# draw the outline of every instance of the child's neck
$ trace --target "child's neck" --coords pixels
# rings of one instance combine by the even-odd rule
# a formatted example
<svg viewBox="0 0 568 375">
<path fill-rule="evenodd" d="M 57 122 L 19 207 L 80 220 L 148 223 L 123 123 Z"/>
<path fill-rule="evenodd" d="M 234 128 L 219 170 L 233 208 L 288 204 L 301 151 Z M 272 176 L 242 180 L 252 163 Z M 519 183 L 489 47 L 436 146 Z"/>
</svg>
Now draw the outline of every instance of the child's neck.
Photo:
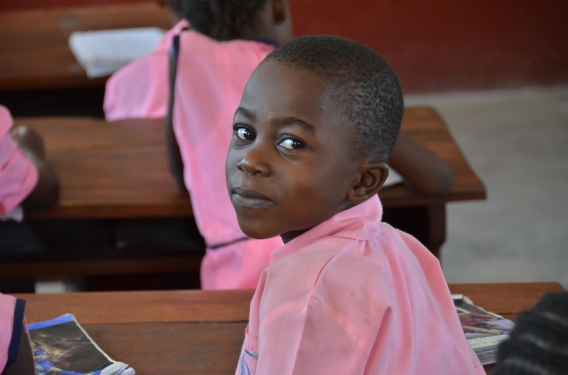
<svg viewBox="0 0 568 375">
<path fill-rule="evenodd" d="M 297 237 L 326 221 L 339 213 L 349 209 L 357 205 L 350 202 L 346 201 L 344 205 L 336 212 L 331 216 L 323 220 L 319 223 L 315 225 L 305 229 L 301 229 L 295 230 L 280 234 L 284 244 L 285 244 Z"/>
</svg>

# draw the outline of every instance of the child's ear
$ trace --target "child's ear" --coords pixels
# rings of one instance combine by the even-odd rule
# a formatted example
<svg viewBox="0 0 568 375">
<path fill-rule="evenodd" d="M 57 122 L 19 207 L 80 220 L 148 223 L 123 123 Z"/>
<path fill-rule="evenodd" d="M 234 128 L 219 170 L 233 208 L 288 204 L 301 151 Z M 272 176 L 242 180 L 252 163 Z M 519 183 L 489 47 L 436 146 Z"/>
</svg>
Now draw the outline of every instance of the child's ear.
<svg viewBox="0 0 568 375">
<path fill-rule="evenodd" d="M 274 23 L 277 25 L 283 23 L 288 17 L 286 2 L 286 0 L 271 0 L 272 4 L 272 10 Z"/>
<path fill-rule="evenodd" d="M 362 203 L 369 198 L 378 193 L 388 176 L 389 172 L 387 165 L 383 162 L 366 162 L 361 168 L 361 173 L 358 180 L 349 192 L 348 197 L 349 201 L 354 204 Z"/>
</svg>

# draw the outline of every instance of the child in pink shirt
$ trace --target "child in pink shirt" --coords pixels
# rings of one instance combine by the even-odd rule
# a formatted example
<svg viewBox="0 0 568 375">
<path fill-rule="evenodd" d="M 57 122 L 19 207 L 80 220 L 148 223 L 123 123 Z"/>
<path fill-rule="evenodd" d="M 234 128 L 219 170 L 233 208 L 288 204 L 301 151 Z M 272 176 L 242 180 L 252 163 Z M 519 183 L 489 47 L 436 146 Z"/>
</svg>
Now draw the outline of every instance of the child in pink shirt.
<svg viewBox="0 0 568 375">
<path fill-rule="evenodd" d="M 0 374 L 5 375 L 32 375 L 35 373 L 32 353 L 28 335 L 24 325 L 25 324 L 24 317 L 25 301 L 11 296 L 0 294 Z"/>
<path fill-rule="evenodd" d="M 201 284 L 203 289 L 221 289 L 254 288 L 263 270 L 269 262 L 270 253 L 283 244 L 279 237 L 260 240 L 248 238 L 240 229 L 230 201 L 227 196 L 224 169 L 225 160 L 231 139 L 230 124 L 248 79 L 260 62 L 275 48 L 275 44 L 289 39 L 290 34 L 288 6 L 286 0 L 245 0 L 241 1 L 219 0 L 224 5 L 215 7 L 208 2 L 190 0 L 182 3 L 187 18 L 194 29 L 180 33 L 173 110 L 173 122 L 165 127 L 169 137 L 170 165 L 178 183 L 189 190 L 196 223 L 207 245 L 207 250 L 201 266 Z"/>
<path fill-rule="evenodd" d="M 330 374 L 465 375 L 484 374 L 484 370 L 466 341 L 438 260 L 413 237 L 381 222 L 382 208 L 377 193 L 389 173 L 386 165 L 398 135 L 403 113 L 403 97 L 396 75 L 383 59 L 367 47 L 338 37 L 313 36 L 295 39 L 271 53 L 250 77 L 233 122 L 233 136 L 226 162 L 228 191 L 241 228 L 245 234 L 254 238 L 268 238 L 280 234 L 285 244 L 271 255 L 271 264 L 262 274 L 251 304 L 249 321 L 236 374 Z"/>
<path fill-rule="evenodd" d="M 7 108 L 0 104 L 0 216 L 8 215 L 21 204 L 28 209 L 44 209 L 53 205 L 57 200 L 59 192 L 59 182 L 57 176 L 46 164 L 44 158 L 44 148 L 42 139 L 37 133 L 22 126 L 18 127 L 9 132 L 13 125 L 13 120 Z"/>
<path fill-rule="evenodd" d="M 175 23 L 174 27 L 165 34 L 157 48 L 152 54 L 145 56 L 130 63 L 113 74 L 106 82 L 104 102 L 103 106 L 106 119 L 110 121 L 135 118 L 165 118 L 167 109 L 168 89 L 168 60 L 169 52 L 174 36 L 179 35 L 183 29 L 189 28 L 189 24 L 180 13 L 179 5 L 176 0 L 170 0 L 166 2 Z"/>
</svg>

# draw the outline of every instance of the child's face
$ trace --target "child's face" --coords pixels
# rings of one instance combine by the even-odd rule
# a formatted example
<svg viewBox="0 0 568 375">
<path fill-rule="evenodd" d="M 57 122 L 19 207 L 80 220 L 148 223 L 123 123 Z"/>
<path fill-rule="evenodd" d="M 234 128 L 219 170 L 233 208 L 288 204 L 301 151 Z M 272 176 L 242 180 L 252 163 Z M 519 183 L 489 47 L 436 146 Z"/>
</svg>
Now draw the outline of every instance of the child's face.
<svg viewBox="0 0 568 375">
<path fill-rule="evenodd" d="M 354 140 L 353 125 L 347 124 L 340 106 L 330 94 L 330 86 L 314 74 L 271 61 L 262 65 L 249 80 L 233 122 L 233 136 L 226 163 L 226 174 L 229 193 L 238 218 L 239 224 L 244 233 L 254 238 L 268 238 L 281 234 L 285 242 L 326 220 L 335 214 L 352 206 L 348 195 L 353 186 L 361 177 L 358 169 L 359 163 L 351 158 L 348 152 Z"/>
</svg>

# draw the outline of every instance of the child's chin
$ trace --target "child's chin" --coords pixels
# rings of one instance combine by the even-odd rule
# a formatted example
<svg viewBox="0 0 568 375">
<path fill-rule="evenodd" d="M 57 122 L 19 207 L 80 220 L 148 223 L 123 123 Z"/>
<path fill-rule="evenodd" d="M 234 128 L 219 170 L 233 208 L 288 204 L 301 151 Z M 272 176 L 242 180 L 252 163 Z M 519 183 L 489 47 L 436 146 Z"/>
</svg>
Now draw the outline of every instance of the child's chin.
<svg viewBox="0 0 568 375">
<path fill-rule="evenodd" d="M 250 223 L 244 224 L 239 221 L 239 225 L 244 234 L 251 238 L 260 239 L 266 239 L 274 237 L 279 235 L 279 233 L 275 233 L 263 227 L 250 225 Z"/>
</svg>

